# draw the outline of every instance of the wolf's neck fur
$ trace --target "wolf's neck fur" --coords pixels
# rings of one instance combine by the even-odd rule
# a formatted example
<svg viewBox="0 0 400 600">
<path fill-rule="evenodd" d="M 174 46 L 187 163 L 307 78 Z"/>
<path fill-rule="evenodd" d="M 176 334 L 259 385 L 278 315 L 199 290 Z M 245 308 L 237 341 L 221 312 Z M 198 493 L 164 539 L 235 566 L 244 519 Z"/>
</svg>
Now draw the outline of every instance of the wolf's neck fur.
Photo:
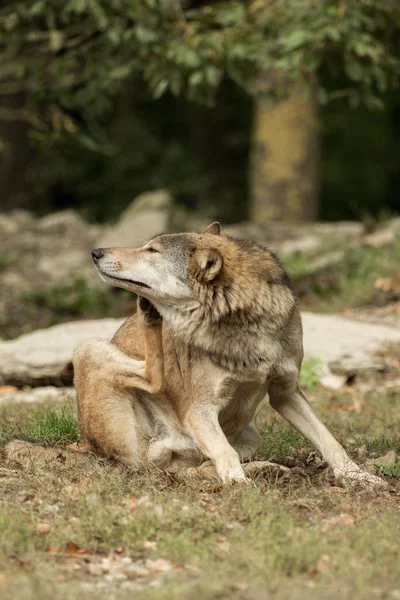
<svg viewBox="0 0 400 600">
<path fill-rule="evenodd" d="M 165 320 L 171 331 L 178 341 L 207 356 L 216 364 L 233 372 L 259 373 L 269 371 L 272 365 L 278 358 L 280 345 L 279 340 L 279 330 L 284 328 L 294 307 L 295 301 L 291 291 L 285 284 L 260 282 L 259 285 L 237 286 L 233 283 L 229 285 L 199 285 L 198 294 L 199 301 L 194 307 L 177 309 L 167 308 L 162 311 Z"/>
</svg>

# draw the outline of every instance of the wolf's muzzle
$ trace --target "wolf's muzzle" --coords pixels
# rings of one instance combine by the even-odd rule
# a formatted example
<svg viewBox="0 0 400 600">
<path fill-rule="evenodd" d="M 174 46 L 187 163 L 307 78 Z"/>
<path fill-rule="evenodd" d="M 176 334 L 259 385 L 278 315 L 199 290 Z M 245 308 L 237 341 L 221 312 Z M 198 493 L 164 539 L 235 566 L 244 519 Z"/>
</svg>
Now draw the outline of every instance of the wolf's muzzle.
<svg viewBox="0 0 400 600">
<path fill-rule="evenodd" d="M 93 249 L 92 252 L 91 251 L 93 261 L 97 262 L 96 261 L 101 259 L 104 255 L 104 249 L 102 248 L 96 248 L 98 249 Z"/>
</svg>

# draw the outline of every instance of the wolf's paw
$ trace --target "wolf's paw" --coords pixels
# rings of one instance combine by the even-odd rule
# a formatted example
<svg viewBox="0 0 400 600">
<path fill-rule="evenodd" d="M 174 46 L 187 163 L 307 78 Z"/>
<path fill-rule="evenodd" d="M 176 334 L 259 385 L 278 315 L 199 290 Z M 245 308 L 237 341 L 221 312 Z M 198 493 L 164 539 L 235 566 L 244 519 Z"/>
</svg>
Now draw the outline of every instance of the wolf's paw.
<svg viewBox="0 0 400 600">
<path fill-rule="evenodd" d="M 367 472 L 358 467 L 354 468 L 350 468 L 344 471 L 342 470 L 334 470 L 334 474 L 336 479 L 344 483 L 348 483 L 352 486 L 360 486 L 370 488 L 377 488 L 384 489 L 388 487 L 388 485 L 386 481 L 380 477 Z"/>
<path fill-rule="evenodd" d="M 160 324 L 162 321 L 162 317 L 156 309 L 151 303 L 150 301 L 143 297 L 139 297 L 138 301 L 140 309 L 144 316 L 144 323 L 149 326 L 156 325 Z"/>
</svg>

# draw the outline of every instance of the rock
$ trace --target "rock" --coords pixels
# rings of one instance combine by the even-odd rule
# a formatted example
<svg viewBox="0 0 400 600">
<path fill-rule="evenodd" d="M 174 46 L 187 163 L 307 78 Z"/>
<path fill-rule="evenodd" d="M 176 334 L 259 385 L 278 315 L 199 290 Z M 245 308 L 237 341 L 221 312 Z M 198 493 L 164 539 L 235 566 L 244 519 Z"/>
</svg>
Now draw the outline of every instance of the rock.
<svg viewBox="0 0 400 600">
<path fill-rule="evenodd" d="M 11 403 L 15 404 L 22 403 L 27 403 L 49 401 L 63 401 L 67 399 L 76 399 L 76 394 L 75 389 L 71 387 L 62 387 L 47 386 L 43 387 L 39 387 L 24 391 L 25 390 L 15 390 L 7 394 L 0 395 L 0 406 Z"/>
<path fill-rule="evenodd" d="M 383 229 L 379 229 L 370 234 L 366 235 L 363 241 L 365 245 L 377 248 L 390 246 L 395 244 L 396 238 L 396 232 L 389 227 Z"/>
<path fill-rule="evenodd" d="M 72 374 L 71 363 L 73 351 L 79 343 L 93 337 L 99 337 L 103 339 L 110 339 L 124 320 L 114 319 L 101 319 L 103 320 L 80 321 L 59 325 L 27 334 L 13 340 L 0 342 L 0 384 L 7 384 L 20 386 L 25 385 L 39 386 L 52 384 L 58 386 L 72 383 Z"/>
<path fill-rule="evenodd" d="M 386 227 L 390 229 L 396 233 L 400 233 L 400 217 L 397 217 L 390 219 L 386 225 Z"/>
<path fill-rule="evenodd" d="M 400 342 L 400 330 L 391 327 L 366 323 L 339 316 L 318 314 L 302 312 L 305 354 L 310 357 L 317 357 L 332 368 L 333 363 L 335 373 L 344 375 L 351 374 L 358 360 L 358 366 L 362 364 L 371 366 L 371 360 L 382 369 L 382 359 L 378 358 L 375 360 L 374 353 L 383 346 L 391 342 Z"/>
<path fill-rule="evenodd" d="M 36 229 L 41 232 L 46 233 L 59 233 L 61 234 L 66 233 L 72 229 L 82 231 L 86 229 L 87 225 L 76 211 L 72 210 L 63 210 L 48 215 L 44 217 L 37 222 Z"/>
<path fill-rule="evenodd" d="M 0 341 L 0 385 L 32 386 L 49 385 L 61 386 L 72 382 L 72 372 L 70 368 L 73 351 L 77 344 L 93 337 L 98 337 L 109 340 L 125 319 L 100 319 L 98 320 L 72 322 L 33 332 L 10 341 Z M 329 365 L 332 372 L 345 376 L 353 374 L 355 369 L 383 369 L 385 365 L 381 358 L 375 358 L 374 353 L 388 342 L 400 342 L 400 329 L 363 323 L 339 316 L 314 314 L 303 312 L 304 347 L 306 356 L 319 358 L 325 365 Z"/>
<path fill-rule="evenodd" d="M 365 463 L 366 468 L 372 472 L 375 472 L 375 466 L 381 467 L 385 467 L 392 464 L 397 462 L 397 457 L 396 452 L 392 450 L 387 453 L 386 455 L 379 457 L 366 460 Z"/>
<path fill-rule="evenodd" d="M 282 256 L 286 256 L 296 254 L 296 253 L 309 254 L 314 252 L 324 245 L 324 241 L 316 236 L 310 235 L 306 235 L 294 240 L 288 240 L 282 243 L 279 252 Z"/>
<path fill-rule="evenodd" d="M 107 229 L 100 237 L 97 242 L 97 247 L 135 247 L 140 245 L 153 236 L 166 231 L 168 227 L 169 215 L 172 204 L 172 199 L 169 193 L 163 189 L 157 191 L 144 193 L 135 199 L 122 214 L 118 222 L 114 226 Z"/>
<path fill-rule="evenodd" d="M 373 356 L 369 357 L 344 357 L 329 363 L 329 367 L 333 374 L 340 376 L 345 376 L 344 378 L 352 377 L 356 375 L 370 375 L 376 373 L 381 373 L 385 371 L 387 367 L 386 363 L 382 359 Z"/>
<path fill-rule="evenodd" d="M 346 254 L 344 251 L 338 250 L 319 256 L 311 261 L 310 262 L 307 269 L 308 274 L 313 275 L 332 268 L 332 267 L 336 267 L 344 261 Z"/>
<path fill-rule="evenodd" d="M 328 371 L 322 377 L 320 382 L 323 387 L 330 389 L 337 390 L 344 386 L 347 380 L 347 377 L 343 375 L 339 375 Z"/>
<path fill-rule="evenodd" d="M 5 214 L 0 214 L 0 235 L 5 236 L 13 235 L 19 231 L 20 229 L 24 228 L 32 223 L 34 219 L 33 215 L 29 212 L 21 209 L 22 210 L 15 210 L 9 213 Z"/>
<path fill-rule="evenodd" d="M 11 235 L 15 234 L 18 231 L 19 227 L 17 223 L 9 216 L 5 214 L 0 214 L 0 233 L 2 236 Z"/>
</svg>

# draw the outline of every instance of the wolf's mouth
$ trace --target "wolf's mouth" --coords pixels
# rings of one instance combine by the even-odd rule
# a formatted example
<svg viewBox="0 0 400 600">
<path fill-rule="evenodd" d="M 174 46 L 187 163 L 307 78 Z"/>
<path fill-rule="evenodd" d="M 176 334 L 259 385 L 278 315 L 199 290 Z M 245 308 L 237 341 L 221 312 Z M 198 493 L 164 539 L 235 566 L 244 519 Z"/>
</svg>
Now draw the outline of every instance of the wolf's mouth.
<svg viewBox="0 0 400 600">
<path fill-rule="evenodd" d="M 113 280 L 122 282 L 129 283 L 138 287 L 141 287 L 151 289 L 150 286 L 144 283 L 129 279 L 120 278 L 113 276 L 112 276 L 107 273 L 102 272 L 104 271 L 100 271 L 101 274 L 107 278 Z"/>
</svg>

